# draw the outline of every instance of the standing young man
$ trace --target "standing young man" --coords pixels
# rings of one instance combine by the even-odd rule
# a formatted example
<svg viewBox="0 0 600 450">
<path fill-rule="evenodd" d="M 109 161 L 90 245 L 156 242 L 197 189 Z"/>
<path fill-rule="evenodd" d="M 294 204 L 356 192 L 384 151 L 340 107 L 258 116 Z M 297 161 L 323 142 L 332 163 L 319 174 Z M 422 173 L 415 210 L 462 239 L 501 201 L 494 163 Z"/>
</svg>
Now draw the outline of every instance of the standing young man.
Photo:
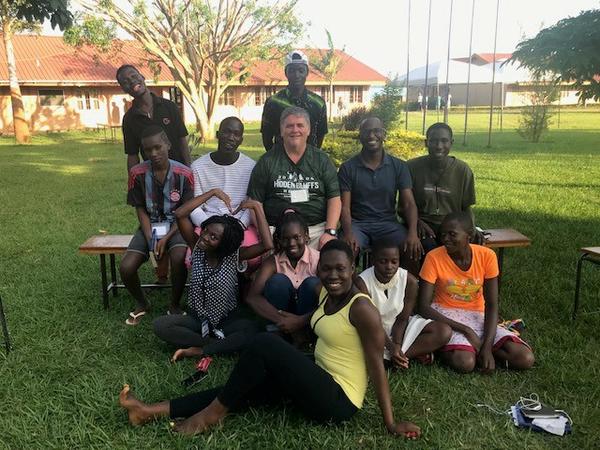
<svg viewBox="0 0 600 450">
<path fill-rule="evenodd" d="M 300 213 L 309 225 L 309 235 L 311 248 L 320 248 L 328 241 L 336 237 L 341 208 L 339 186 L 335 167 L 325 152 L 307 143 L 310 127 L 310 117 L 304 109 L 297 107 L 289 107 L 281 113 L 281 127 L 282 143 L 275 145 L 273 149 L 262 156 L 257 163 L 252 173 L 248 190 L 248 196 L 262 203 L 269 225 L 274 226 L 284 211 L 292 207 Z"/>
<path fill-rule="evenodd" d="M 287 107 L 296 106 L 302 108 L 307 111 L 310 119 L 310 132 L 307 143 L 320 149 L 325 135 L 328 131 L 326 102 L 322 97 L 306 89 L 305 84 L 309 71 L 308 58 L 301 50 L 294 50 L 285 57 L 285 74 L 288 81 L 288 86 L 267 99 L 264 106 L 260 131 L 262 135 L 263 145 L 267 151 L 271 150 L 275 144 L 281 142 L 280 125 L 281 114 Z"/>
<path fill-rule="evenodd" d="M 129 174 L 127 203 L 135 208 L 139 223 L 139 227 L 131 241 L 120 265 L 120 275 L 126 287 L 136 302 L 136 308 L 130 314 L 125 323 L 136 326 L 149 309 L 142 290 L 137 270 L 150 256 L 151 251 L 159 261 L 168 256 L 171 262 L 172 294 L 171 304 L 169 308 L 169 313 L 181 313 L 179 304 L 185 285 L 187 273 L 184 263 L 187 245 L 178 230 L 173 211 L 193 197 L 193 176 L 191 170 L 182 164 L 168 158 L 170 144 L 164 131 L 159 125 L 151 125 L 142 132 L 141 139 L 143 150 L 147 160 L 133 167 Z"/>
<path fill-rule="evenodd" d="M 122 125 L 125 151 L 127 155 L 127 164 L 128 172 L 134 166 L 140 162 L 140 155 L 144 156 L 142 151 L 141 136 L 145 128 L 151 125 L 158 125 L 164 130 L 171 144 L 169 152 L 169 158 L 182 163 L 189 167 L 191 163 L 190 154 L 187 139 L 188 134 L 177 106 L 171 101 L 155 95 L 146 86 L 144 77 L 133 65 L 123 65 L 117 70 L 116 78 L 123 91 L 133 97 L 132 107 L 124 114 Z"/>
<path fill-rule="evenodd" d="M 359 137 L 362 147 L 361 152 L 342 164 L 338 174 L 341 192 L 342 208 L 341 220 L 344 238 L 352 247 L 355 252 L 370 245 L 376 240 L 389 239 L 404 247 L 405 252 L 412 260 L 419 260 L 423 250 L 417 232 L 417 210 L 413 196 L 411 178 L 407 164 L 403 161 L 385 152 L 384 143 L 386 132 L 380 119 L 374 117 L 366 119 L 360 124 Z M 403 215 L 405 225 L 401 224 L 397 218 L 397 210 Z"/>
</svg>

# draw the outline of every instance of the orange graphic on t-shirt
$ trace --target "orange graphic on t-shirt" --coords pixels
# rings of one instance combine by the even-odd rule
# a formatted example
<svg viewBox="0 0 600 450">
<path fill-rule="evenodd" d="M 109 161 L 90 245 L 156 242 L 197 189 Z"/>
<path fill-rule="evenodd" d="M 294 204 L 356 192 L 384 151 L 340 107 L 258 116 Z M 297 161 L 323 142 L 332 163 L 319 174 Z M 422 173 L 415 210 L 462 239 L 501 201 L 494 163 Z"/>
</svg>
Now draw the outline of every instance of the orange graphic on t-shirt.
<svg viewBox="0 0 600 450">
<path fill-rule="evenodd" d="M 481 284 L 470 278 L 469 279 L 457 281 L 455 280 L 449 280 L 446 287 L 446 291 L 451 298 L 457 300 L 468 302 L 474 301 L 474 300 L 481 288 Z"/>
</svg>

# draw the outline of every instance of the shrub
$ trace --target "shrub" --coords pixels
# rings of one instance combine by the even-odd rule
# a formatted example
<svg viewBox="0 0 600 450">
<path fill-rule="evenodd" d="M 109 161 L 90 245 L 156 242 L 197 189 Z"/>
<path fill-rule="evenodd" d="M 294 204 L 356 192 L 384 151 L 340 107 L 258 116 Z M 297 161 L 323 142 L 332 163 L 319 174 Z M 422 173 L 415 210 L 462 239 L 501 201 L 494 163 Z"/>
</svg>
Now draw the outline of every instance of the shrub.
<svg viewBox="0 0 600 450">
<path fill-rule="evenodd" d="M 419 111 L 421 108 L 421 106 L 419 102 L 417 101 L 413 101 L 408 103 L 408 110 L 411 111 Z"/>
<path fill-rule="evenodd" d="M 349 111 L 349 113 L 342 118 L 342 125 L 343 129 L 348 130 L 358 130 L 361 121 L 370 116 L 370 114 L 368 109 L 364 106 L 360 106 Z"/>
<path fill-rule="evenodd" d="M 424 143 L 424 136 L 418 133 L 398 129 L 387 132 L 385 144 L 386 151 L 392 155 L 404 160 L 413 158 L 423 153 Z M 328 153 L 337 168 L 344 162 L 360 151 L 361 147 L 358 138 L 359 135 L 358 131 L 339 131 L 339 132 L 326 135 L 323 145 L 323 150 Z"/>
<path fill-rule="evenodd" d="M 520 136 L 532 142 L 538 142 L 543 134 L 548 130 L 553 113 L 551 103 L 559 98 L 560 92 L 555 83 L 548 83 L 544 80 L 536 79 L 536 84 L 534 84 L 533 89 L 528 95 L 530 104 L 523 108 L 519 122 L 519 127 L 517 131 Z"/>
<path fill-rule="evenodd" d="M 370 111 L 370 115 L 380 118 L 386 127 L 392 128 L 395 123 L 399 123 L 401 115 L 404 111 L 404 107 L 402 102 L 401 87 L 388 82 L 381 92 L 375 95 L 373 99 Z"/>
</svg>

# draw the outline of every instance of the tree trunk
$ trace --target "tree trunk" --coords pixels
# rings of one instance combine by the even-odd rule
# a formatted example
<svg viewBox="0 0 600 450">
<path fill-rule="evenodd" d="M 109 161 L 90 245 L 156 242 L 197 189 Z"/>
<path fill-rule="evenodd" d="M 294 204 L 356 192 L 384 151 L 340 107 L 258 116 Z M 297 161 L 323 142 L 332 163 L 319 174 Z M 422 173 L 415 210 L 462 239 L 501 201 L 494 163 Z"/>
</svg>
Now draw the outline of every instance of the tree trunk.
<svg viewBox="0 0 600 450">
<path fill-rule="evenodd" d="M 17 77 L 15 56 L 12 41 L 12 36 L 11 23 L 6 17 L 2 24 L 3 36 L 7 59 L 12 110 L 13 114 L 13 126 L 17 143 L 22 144 L 30 143 L 30 135 L 29 126 L 25 118 L 24 109 L 21 92 Z"/>
<path fill-rule="evenodd" d="M 202 142 L 206 142 L 206 139 L 209 138 L 208 133 L 208 122 L 201 99 L 197 98 L 195 102 L 189 102 L 194 112 L 196 119 L 196 130 L 201 136 Z"/>
<path fill-rule="evenodd" d="M 332 123 L 332 117 L 333 97 L 333 79 L 329 79 L 329 102 L 328 121 Z"/>
</svg>

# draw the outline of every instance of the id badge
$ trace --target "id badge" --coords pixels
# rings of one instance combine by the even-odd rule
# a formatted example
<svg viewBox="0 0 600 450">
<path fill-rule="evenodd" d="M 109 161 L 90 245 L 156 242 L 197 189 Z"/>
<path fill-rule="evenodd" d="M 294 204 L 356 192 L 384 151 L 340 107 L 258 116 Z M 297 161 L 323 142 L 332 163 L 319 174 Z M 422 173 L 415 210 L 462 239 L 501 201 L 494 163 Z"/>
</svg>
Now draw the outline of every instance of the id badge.
<svg viewBox="0 0 600 450">
<path fill-rule="evenodd" d="M 156 235 L 156 238 L 159 239 L 163 238 L 169 232 L 170 228 L 170 223 L 168 222 L 157 222 L 151 224 L 153 234 L 155 231 Z"/>
<path fill-rule="evenodd" d="M 203 338 L 208 336 L 210 331 L 209 324 L 207 320 L 203 320 L 202 322 L 201 329 L 202 336 Z"/>
<path fill-rule="evenodd" d="M 292 190 L 290 191 L 291 199 L 291 203 L 307 202 L 309 199 L 309 194 L 307 189 L 302 189 L 300 190 Z"/>
</svg>

